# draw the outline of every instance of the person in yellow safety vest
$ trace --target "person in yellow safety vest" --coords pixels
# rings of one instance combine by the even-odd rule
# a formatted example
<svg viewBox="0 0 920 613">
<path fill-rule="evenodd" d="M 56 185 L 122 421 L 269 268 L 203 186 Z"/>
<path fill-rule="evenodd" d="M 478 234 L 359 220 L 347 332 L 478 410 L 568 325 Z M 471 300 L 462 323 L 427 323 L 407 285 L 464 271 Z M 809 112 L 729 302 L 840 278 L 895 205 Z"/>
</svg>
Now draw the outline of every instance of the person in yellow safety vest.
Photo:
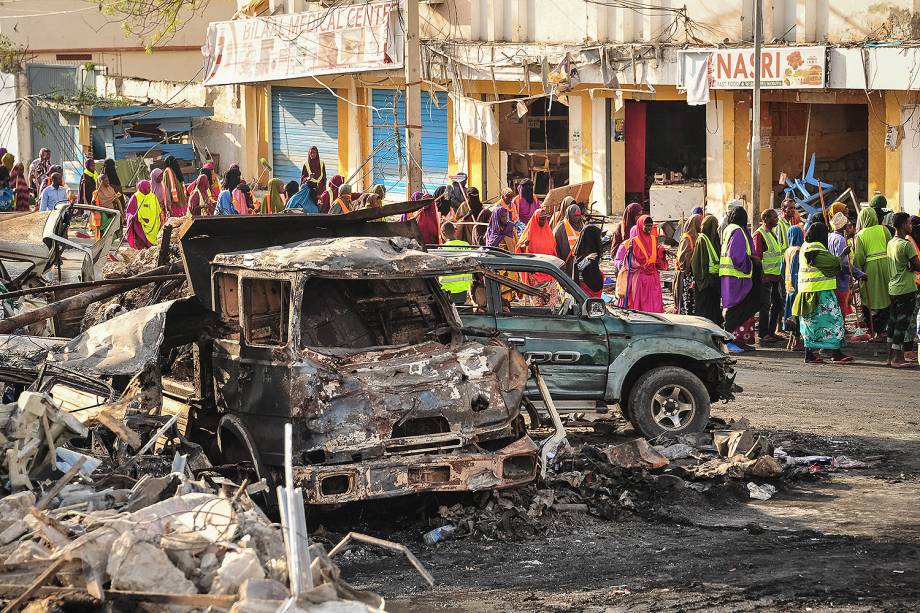
<svg viewBox="0 0 920 613">
<path fill-rule="evenodd" d="M 726 226 L 723 231 L 719 268 L 722 305 L 725 309 L 725 328 L 735 336 L 734 347 L 729 348 L 735 352 L 754 349 L 753 345 L 755 341 L 754 326 L 755 314 L 759 311 L 761 294 L 759 289 L 761 273 L 758 257 L 753 252 L 752 240 L 747 227 L 748 221 L 747 213 L 742 205 L 731 209 L 726 218 Z"/>
<path fill-rule="evenodd" d="M 697 246 L 694 250 L 691 260 L 691 266 L 694 284 L 695 314 L 709 319 L 721 327 L 723 320 L 720 302 L 719 253 L 720 242 L 718 234 L 718 220 L 715 216 L 707 214 L 703 219 L 698 237 Z"/>
<path fill-rule="evenodd" d="M 893 220 L 896 236 L 887 244 L 886 253 L 890 273 L 889 290 L 891 297 L 890 313 L 887 326 L 887 338 L 889 349 L 887 364 L 895 368 L 913 367 L 904 358 L 903 343 L 907 330 L 910 326 L 916 300 L 917 290 L 915 273 L 920 271 L 920 260 L 914 246 L 907 239 L 911 230 L 910 214 L 903 212 L 894 213 Z"/>
<path fill-rule="evenodd" d="M 440 276 L 439 281 L 441 286 L 449 295 L 454 305 L 463 305 L 467 303 L 469 293 L 473 283 L 473 276 L 471 272 L 465 272 L 452 275 Z M 457 232 L 456 227 L 449 221 L 442 224 L 441 231 L 445 241 L 442 245 L 442 248 L 452 248 L 457 249 L 470 247 L 470 243 L 456 238 Z"/>
<path fill-rule="evenodd" d="M 860 292 L 864 309 L 864 316 L 868 323 L 871 316 L 872 329 L 878 339 L 885 330 L 889 311 L 890 299 L 888 288 L 890 277 L 886 248 L 891 235 L 887 227 L 881 225 L 874 208 L 868 207 L 859 212 L 859 230 L 854 241 L 853 264 L 865 273 L 866 277 L 860 283 Z"/>
<path fill-rule="evenodd" d="M 334 201 L 330 208 L 329 214 L 345 214 L 351 212 L 351 186 L 348 184 L 342 184 L 339 188 L 338 196 Z"/>
<path fill-rule="evenodd" d="M 841 350 L 845 337 L 843 317 L 835 292 L 837 275 L 841 268 L 841 259 L 827 251 L 828 229 L 824 223 L 816 222 L 810 226 L 799 254 L 798 291 L 791 312 L 798 317 L 806 351 L 805 364 L 823 363 L 824 359 L 817 354 L 816 350 L 831 350 L 831 362 L 838 363 L 852 362 L 852 358 L 843 354 Z"/>
<path fill-rule="evenodd" d="M 779 215 L 775 209 L 765 209 L 761 214 L 762 225 L 753 233 L 754 254 L 761 258 L 763 274 L 760 286 L 761 300 L 759 312 L 758 333 L 761 344 L 770 343 L 786 339 L 776 331 L 782 321 L 781 316 L 784 309 L 784 297 L 783 278 L 781 272 L 785 241 L 778 241 L 775 230 L 779 222 Z"/>
</svg>

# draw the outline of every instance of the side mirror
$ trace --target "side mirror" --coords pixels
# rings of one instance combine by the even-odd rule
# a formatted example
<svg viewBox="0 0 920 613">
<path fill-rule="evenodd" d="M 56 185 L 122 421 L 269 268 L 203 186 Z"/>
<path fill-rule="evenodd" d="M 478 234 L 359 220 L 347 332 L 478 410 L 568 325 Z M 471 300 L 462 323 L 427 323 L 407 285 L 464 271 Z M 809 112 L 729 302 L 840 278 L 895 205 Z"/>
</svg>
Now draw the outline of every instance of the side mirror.
<svg viewBox="0 0 920 613">
<path fill-rule="evenodd" d="M 604 300 L 596 298 L 588 298 L 583 305 L 583 315 L 588 318 L 600 318 L 606 315 L 607 311 Z"/>
</svg>

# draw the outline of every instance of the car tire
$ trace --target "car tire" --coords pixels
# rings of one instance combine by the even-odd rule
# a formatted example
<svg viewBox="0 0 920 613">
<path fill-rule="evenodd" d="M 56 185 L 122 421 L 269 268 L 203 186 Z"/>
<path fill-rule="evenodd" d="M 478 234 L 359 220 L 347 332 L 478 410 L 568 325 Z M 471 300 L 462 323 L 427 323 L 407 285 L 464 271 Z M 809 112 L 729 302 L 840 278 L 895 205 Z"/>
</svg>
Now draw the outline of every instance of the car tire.
<svg viewBox="0 0 920 613">
<path fill-rule="evenodd" d="M 710 414 L 710 401 L 709 394 L 704 384 L 695 374 L 684 368 L 672 366 L 653 368 L 638 378 L 629 395 L 629 418 L 636 430 L 650 440 L 662 437 L 673 437 L 702 431 L 708 422 Z"/>
</svg>

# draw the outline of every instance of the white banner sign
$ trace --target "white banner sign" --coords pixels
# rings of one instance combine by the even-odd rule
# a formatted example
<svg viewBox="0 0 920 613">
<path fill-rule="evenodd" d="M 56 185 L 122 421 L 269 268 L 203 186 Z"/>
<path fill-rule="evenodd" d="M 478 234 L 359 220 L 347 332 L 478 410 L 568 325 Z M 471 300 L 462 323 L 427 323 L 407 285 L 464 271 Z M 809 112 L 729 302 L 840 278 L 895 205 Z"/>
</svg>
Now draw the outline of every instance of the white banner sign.
<svg viewBox="0 0 920 613">
<path fill-rule="evenodd" d="M 811 47 L 787 47 L 765 48 L 761 49 L 761 89 L 819 89 L 825 87 L 826 77 L 826 48 L 822 46 Z M 710 54 L 708 69 L 709 87 L 713 89 L 749 89 L 753 88 L 755 61 L 753 48 L 736 49 L 709 49 Z M 682 88 L 693 74 L 692 55 L 706 50 L 697 49 L 681 53 L 680 63 L 681 83 Z"/>
<path fill-rule="evenodd" d="M 346 6 L 319 11 L 264 18 L 244 18 L 232 21 L 210 23 L 204 48 L 206 67 L 204 84 L 208 86 L 289 79 L 308 76 L 400 68 L 403 61 L 404 34 L 399 17 L 399 3 L 390 0 Z"/>
</svg>

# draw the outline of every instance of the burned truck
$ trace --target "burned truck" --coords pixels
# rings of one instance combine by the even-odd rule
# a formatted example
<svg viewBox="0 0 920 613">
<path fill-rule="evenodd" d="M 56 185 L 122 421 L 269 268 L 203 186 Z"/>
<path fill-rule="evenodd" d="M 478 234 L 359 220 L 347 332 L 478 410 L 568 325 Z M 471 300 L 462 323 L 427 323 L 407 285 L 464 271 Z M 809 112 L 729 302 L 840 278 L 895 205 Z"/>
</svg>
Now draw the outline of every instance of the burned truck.
<svg viewBox="0 0 920 613">
<path fill-rule="evenodd" d="M 274 215 L 256 220 L 224 219 L 197 220 L 183 230 L 181 241 L 186 268 L 196 296 L 218 316 L 221 331 L 198 347 L 200 396 L 189 416 L 189 432 L 203 442 L 212 441 L 220 462 L 251 462 L 258 477 L 277 482 L 283 466 L 282 432 L 289 420 L 294 430 L 294 475 L 310 504 L 332 504 L 430 491 L 472 491 L 512 487 L 534 480 L 539 466 L 538 447 L 527 434 L 521 408 L 529 368 L 520 353 L 498 342 L 485 344 L 464 340 L 459 318 L 438 285 L 437 276 L 479 270 L 474 259 L 442 257 L 425 252 L 413 237 L 413 225 L 396 223 L 363 223 L 359 215 L 282 219 Z M 296 235 L 317 237 L 278 246 L 261 245 Z M 229 235 L 246 237 L 232 242 L 248 249 L 220 252 Z M 279 224 L 276 232 L 255 224 Z"/>
</svg>

